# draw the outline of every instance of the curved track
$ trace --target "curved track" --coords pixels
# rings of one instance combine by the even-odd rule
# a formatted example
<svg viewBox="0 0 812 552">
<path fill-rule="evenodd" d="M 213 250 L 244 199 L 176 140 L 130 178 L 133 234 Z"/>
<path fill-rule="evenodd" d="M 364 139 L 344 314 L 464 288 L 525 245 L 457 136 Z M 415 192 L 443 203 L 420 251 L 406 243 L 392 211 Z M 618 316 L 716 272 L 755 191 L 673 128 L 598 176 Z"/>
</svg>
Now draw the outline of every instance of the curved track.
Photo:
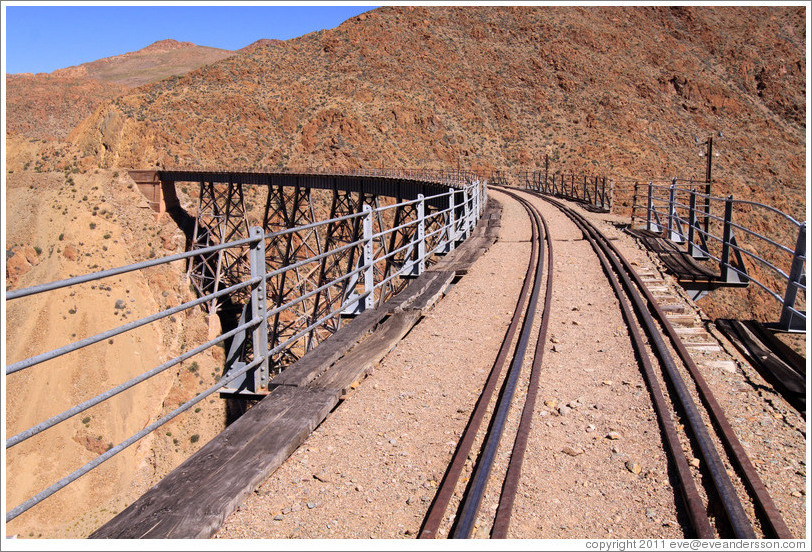
<svg viewBox="0 0 812 552">
<path fill-rule="evenodd" d="M 677 413 L 687 419 L 691 438 L 697 445 L 709 472 L 716 494 L 721 501 L 730 529 L 736 538 L 756 538 L 753 526 L 744 511 L 743 502 L 752 499 L 768 537 L 793 538 L 788 528 L 704 378 L 656 301 L 629 263 L 612 243 L 596 228 L 574 209 L 546 196 L 539 196 L 557 207 L 579 226 L 601 260 L 608 277 L 620 299 L 638 352 L 643 351 L 637 323 L 643 327 L 661 364 L 678 408 Z M 650 368 L 644 367 L 653 397 L 658 405 L 658 417 L 666 435 L 671 456 L 680 474 L 681 487 L 696 534 L 701 538 L 713 537 L 706 507 L 698 501 L 683 465 L 685 458 L 680 449 L 672 445 L 673 422 L 668 413 L 661 410 L 662 401 L 657 399 L 658 392 Z M 739 497 L 721 459 L 721 453 L 715 445 L 699 412 L 703 406 L 714 426 L 728 456 L 750 493 L 748 498 Z M 701 401 L 694 401 L 677 367 L 678 361 L 690 374 Z M 618 286 L 618 279 L 622 282 L 625 293 L 633 303 L 639 322 L 633 321 Z M 666 344 L 666 337 L 677 354 L 675 359 Z M 648 359 L 647 355 L 640 355 L 645 365 Z M 717 527 L 721 534 L 726 529 Z"/>
<path fill-rule="evenodd" d="M 513 353 L 512 360 L 480 451 L 479 457 L 457 513 L 449 536 L 453 538 L 468 538 L 471 534 L 483 495 L 491 473 L 496 452 L 503 435 L 506 417 L 511 406 L 531 336 L 540 295 L 545 264 L 543 260 L 546 244 L 547 266 L 551 266 L 553 251 L 546 223 L 538 211 L 530 202 L 511 192 L 505 192 L 521 203 L 531 220 L 531 255 L 521 292 L 511 321 L 488 379 L 421 528 L 419 538 L 436 538 L 451 499 L 485 416 L 520 324 L 522 331 Z M 518 431 L 513 446 L 510 463 L 504 476 L 502 494 L 492 530 L 492 537 L 502 538 L 506 535 L 535 404 L 538 378 L 547 328 L 552 287 L 552 271 L 548 269 L 541 326 L 537 338 L 531 374 L 531 383 L 524 405 Z"/>
<path fill-rule="evenodd" d="M 644 377 L 650 393 L 668 456 L 693 535 L 700 538 L 728 537 L 739 538 L 757 538 L 757 529 L 767 537 L 789 538 L 793 537 L 706 382 L 663 312 L 632 266 L 606 237 L 576 210 L 550 197 L 538 195 L 566 214 L 576 225 L 594 250 L 617 297 Z M 444 520 L 453 519 L 448 538 L 467 538 L 471 536 L 486 485 L 501 486 L 499 504 L 491 528 L 491 538 L 506 538 L 534 409 L 553 289 L 552 271 L 548 268 L 544 301 L 527 392 L 507 471 L 492 473 L 493 460 L 503 434 L 507 412 L 516 400 L 514 393 L 531 337 L 539 299 L 542 295 L 545 247 L 548 267 L 552 266 L 553 252 L 548 228 L 539 211 L 524 195 L 499 188 L 524 206 L 532 223 L 532 249 L 524 284 L 517 302 L 512 321 L 504 337 L 499 353 L 419 533 L 419 538 L 437 538 Z M 475 443 L 482 442 L 457 512 L 447 513 L 452 496 L 461 483 L 465 463 Z M 513 356 L 486 430 L 480 430 L 511 349 Z M 695 477 L 687 459 L 694 449 L 702 461 L 701 477 Z M 751 503 L 758 519 L 750 520 L 745 507 Z M 735 487 L 731 477 L 738 477 L 746 493 Z M 514 348 L 515 334 L 521 324 L 521 334 Z"/>
</svg>

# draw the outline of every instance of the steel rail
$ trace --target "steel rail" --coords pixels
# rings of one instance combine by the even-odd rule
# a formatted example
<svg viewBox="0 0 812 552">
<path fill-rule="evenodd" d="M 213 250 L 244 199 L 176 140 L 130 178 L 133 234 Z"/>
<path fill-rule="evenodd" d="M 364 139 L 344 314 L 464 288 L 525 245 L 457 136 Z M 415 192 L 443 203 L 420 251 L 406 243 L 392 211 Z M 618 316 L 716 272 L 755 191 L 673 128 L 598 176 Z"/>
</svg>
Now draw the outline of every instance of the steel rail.
<svg viewBox="0 0 812 552">
<path fill-rule="evenodd" d="M 531 250 L 523 284 L 516 302 L 513 315 L 485 384 L 473 410 L 470 418 L 437 491 L 424 519 L 418 538 L 437 538 L 440 525 L 442 524 L 447 509 L 479 430 L 507 359 L 526 304 L 538 259 L 537 230 L 535 224 L 531 224 Z"/>
<path fill-rule="evenodd" d="M 675 329 L 654 297 L 625 258 L 621 256 L 614 244 L 607 240 L 607 246 L 619 255 L 626 269 L 642 292 L 658 319 L 673 346 L 694 380 L 702 400 L 706 405 L 711 419 L 720 432 L 723 444 L 730 454 L 736 466 L 743 476 L 744 482 L 756 498 L 755 502 L 762 511 L 774 536 L 783 539 L 790 539 L 794 538 L 738 438 L 713 393 Z"/>
<path fill-rule="evenodd" d="M 503 436 L 506 422 L 513 400 L 534 324 L 538 301 L 542 285 L 544 241 L 549 239 L 549 234 L 543 237 L 538 215 L 528 203 L 522 203 L 532 220 L 535 230 L 534 241 L 538 242 L 539 253 L 535 260 L 536 265 L 531 296 L 523 319 L 521 333 L 502 390 L 499 395 L 480 455 L 477 459 L 465 496 L 452 528 L 452 538 L 470 538 L 495 460 L 497 451 Z"/>
<path fill-rule="evenodd" d="M 671 323 L 651 293 L 628 263 L 624 262 L 656 314 L 670 340 L 695 382 L 702 400 L 707 406 L 710 417 L 721 433 L 723 443 L 731 455 L 734 463 L 742 474 L 744 481 L 756 498 L 756 503 L 762 511 L 771 530 L 776 538 L 787 539 L 794 538 L 752 463 L 705 379 Z M 609 247 L 615 248 L 614 244 L 609 243 Z"/>
<path fill-rule="evenodd" d="M 755 533 L 718 452 L 711 438 L 685 382 L 679 373 L 677 366 L 640 295 L 632 286 L 628 285 L 626 289 L 628 296 L 632 299 L 643 326 L 671 384 L 697 443 L 701 455 L 708 469 L 715 488 L 720 497 L 727 517 L 737 537 L 750 539 L 755 538 Z M 549 202 L 554 204 L 580 226 L 598 242 L 607 254 L 614 268 L 626 285 L 629 276 L 624 272 L 629 270 L 624 263 L 618 260 L 623 256 L 614 248 L 609 248 L 603 235 L 583 217 L 572 209 L 556 201 L 544 198 Z"/>
<path fill-rule="evenodd" d="M 704 378 L 673 327 L 651 293 L 629 263 L 612 243 L 590 225 L 596 236 L 619 261 L 620 265 L 616 269 L 620 273 L 622 268 L 634 281 L 649 305 L 694 381 L 699 392 L 700 398 L 705 405 L 713 423 L 719 431 L 721 440 L 734 465 L 743 476 L 743 481 L 755 497 L 754 501 L 763 515 L 772 534 L 779 538 L 793 538 L 789 530 L 733 430 Z M 722 465 L 717 475 L 720 482 L 729 479 Z M 720 493 L 725 503 L 726 511 L 730 512 L 731 507 L 735 510 L 735 503 L 728 504 L 725 497 L 730 493 Z M 734 520 L 730 520 L 737 533 L 749 534 L 745 527 L 741 526 L 737 530 Z M 660 348 L 662 339 L 657 331 L 651 338 Z M 696 429 L 701 433 L 708 433 L 700 419 Z M 652 318 L 647 309 L 641 306 L 643 317 Z M 584 218 L 571 209 L 565 208 L 583 220 Z M 559 203 L 546 198 L 550 203 Z M 665 363 L 667 369 L 670 363 Z"/>
<path fill-rule="evenodd" d="M 528 442 L 538 393 L 541 368 L 552 303 L 553 283 L 553 246 L 546 220 L 541 216 L 537 208 L 533 206 L 533 216 L 536 220 L 536 224 L 541 224 L 547 243 L 547 273 L 545 295 L 545 302 L 541 317 L 541 325 L 536 343 L 527 393 L 505 478 L 503 483 L 499 502 L 491 530 L 491 538 L 506 538 L 513 506 L 518 489 L 522 465 Z M 505 191 L 509 195 L 519 199 L 518 195 Z"/>
<path fill-rule="evenodd" d="M 579 221 L 573 219 L 595 252 L 602 266 L 608 281 L 612 287 L 619 302 L 621 310 L 630 332 L 633 346 L 641 363 L 642 373 L 648 385 L 659 424 L 663 431 L 666 450 L 676 468 L 680 485 L 679 490 L 686 506 L 691 524 L 698 538 L 708 539 L 714 537 L 714 532 L 692 475 L 678 436 L 676 426 L 665 398 L 662 388 L 655 374 L 654 368 L 645 346 L 645 342 L 632 309 L 622 288 L 620 280 L 625 275 L 621 273 L 616 274 L 613 270 L 606 252 Z"/>
</svg>

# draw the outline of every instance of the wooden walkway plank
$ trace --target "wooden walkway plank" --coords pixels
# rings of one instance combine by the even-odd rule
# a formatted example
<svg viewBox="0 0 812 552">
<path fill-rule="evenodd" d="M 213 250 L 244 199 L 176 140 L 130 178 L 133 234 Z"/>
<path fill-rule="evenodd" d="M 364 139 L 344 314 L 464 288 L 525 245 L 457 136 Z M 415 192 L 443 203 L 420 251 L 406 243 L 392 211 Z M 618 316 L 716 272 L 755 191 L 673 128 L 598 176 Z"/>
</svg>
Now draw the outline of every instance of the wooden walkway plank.
<svg viewBox="0 0 812 552">
<path fill-rule="evenodd" d="M 355 348 L 332 366 L 321 376 L 308 385 L 313 389 L 336 389 L 342 396 L 349 392 L 353 384 L 362 379 L 383 359 L 412 328 L 417 322 L 421 316 L 421 312 L 417 310 L 405 310 L 393 314 L 385 321 L 371 337 Z"/>
<path fill-rule="evenodd" d="M 302 386 L 306 385 L 317 377 L 332 364 L 345 354 L 351 348 L 371 334 L 377 326 L 389 313 L 386 308 L 365 311 L 352 320 L 314 349 L 308 352 L 300 359 L 285 369 L 270 382 L 271 387 L 283 385 Z"/>
<path fill-rule="evenodd" d="M 456 276 L 455 271 L 433 271 L 431 281 L 424 291 L 408 305 L 409 308 L 423 312 L 431 308 L 436 302 L 440 300 Z"/>
<path fill-rule="evenodd" d="M 805 366 L 802 361 L 797 360 L 794 356 L 801 356 L 788 349 L 775 351 L 775 345 L 761 333 L 766 332 L 757 321 L 743 321 L 732 319 L 718 319 L 716 324 L 762 376 L 768 382 L 792 404 L 794 408 L 805 416 L 806 412 L 806 379 Z M 789 355 L 792 357 L 785 360 L 781 355 Z M 798 370 L 799 361 L 804 371 Z"/>
<path fill-rule="evenodd" d="M 338 402 L 338 394 L 333 389 L 312 389 L 281 386 L 266 397 L 112 520 L 93 533 L 89 538 L 207 538 L 214 534 L 225 519 L 249 493 L 282 463 L 324 419 Z"/>
<path fill-rule="evenodd" d="M 705 267 L 696 262 L 687 252 L 680 250 L 676 244 L 651 231 L 640 229 L 627 229 L 628 233 L 642 241 L 646 248 L 657 254 L 665 264 L 667 269 L 681 281 L 702 282 L 720 281 L 720 274 Z"/>
</svg>

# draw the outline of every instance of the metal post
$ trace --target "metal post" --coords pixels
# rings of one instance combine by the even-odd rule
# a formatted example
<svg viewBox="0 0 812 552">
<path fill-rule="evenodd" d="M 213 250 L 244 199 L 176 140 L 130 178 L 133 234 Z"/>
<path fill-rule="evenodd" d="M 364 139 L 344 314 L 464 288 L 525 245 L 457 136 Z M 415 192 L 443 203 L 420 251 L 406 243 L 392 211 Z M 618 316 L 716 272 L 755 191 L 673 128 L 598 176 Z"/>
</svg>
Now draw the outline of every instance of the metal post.
<svg viewBox="0 0 812 552">
<path fill-rule="evenodd" d="M 599 178 L 597 175 L 595 178 L 594 189 L 594 194 L 593 203 L 597 208 L 598 202 L 598 186 Z M 601 205 L 602 207 L 602 203 L 601 201 Z"/>
<path fill-rule="evenodd" d="M 651 220 L 652 216 L 653 200 L 653 182 L 649 182 L 648 186 L 647 197 L 646 223 L 646 230 L 652 231 L 652 224 Z"/>
<path fill-rule="evenodd" d="M 448 231 L 449 247 L 449 252 L 455 249 L 458 237 L 456 225 L 456 211 L 455 198 L 456 190 L 452 189 L 451 188 L 449 196 L 449 227 Z"/>
<path fill-rule="evenodd" d="M 614 189 L 614 180 L 609 180 L 610 188 L 609 195 L 607 200 L 605 190 L 606 179 L 604 176 L 604 183 L 603 181 L 604 191 L 604 200 L 608 205 L 608 210 L 611 211 L 613 203 Z"/>
<path fill-rule="evenodd" d="M 712 179 L 711 176 L 712 165 L 713 145 L 713 139 L 711 135 L 708 139 L 707 163 L 706 168 L 706 182 L 710 183 Z"/>
<path fill-rule="evenodd" d="M 363 221 L 363 259 L 365 268 L 364 271 L 364 286 L 365 292 L 364 309 L 374 309 L 374 284 L 373 243 L 372 238 L 373 232 L 372 207 L 368 204 L 364 204 L 363 209 L 364 214 Z"/>
<path fill-rule="evenodd" d="M 545 154 L 545 160 L 544 181 L 544 189 L 545 193 L 547 193 L 548 173 L 549 163 L 548 154 Z"/>
<path fill-rule="evenodd" d="M 720 265 L 721 269 L 721 279 L 726 282 L 730 281 L 730 251 L 732 231 L 731 220 L 732 222 L 732 208 L 733 196 L 729 195 L 726 199 L 725 204 L 724 219 L 722 252 Z"/>
<path fill-rule="evenodd" d="M 667 222 L 667 231 L 666 235 L 669 240 L 679 243 L 682 237 L 674 231 L 674 220 L 676 216 L 675 196 L 676 194 L 676 179 L 673 179 L 669 191 L 668 219 Z"/>
<path fill-rule="evenodd" d="M 802 331 L 806 329 L 802 327 L 797 327 L 794 320 L 797 315 L 793 311 L 796 299 L 797 291 L 803 276 L 803 269 L 806 259 L 806 222 L 803 222 L 800 226 L 794 254 L 789 276 L 786 293 L 783 303 L 781 317 L 778 325 L 780 329 L 785 331 L 796 330 Z"/>
<path fill-rule="evenodd" d="M 469 199 L 468 222 L 468 231 L 467 236 L 470 236 L 473 232 L 476 222 L 476 217 L 475 202 L 476 198 L 475 193 L 473 187 L 469 187 L 470 191 Z"/>
<path fill-rule="evenodd" d="M 693 257 L 696 249 L 696 246 L 694 242 L 695 235 L 696 215 L 695 209 L 696 203 L 696 191 L 691 187 L 689 202 L 689 222 L 687 246 L 688 253 Z"/>
<path fill-rule="evenodd" d="M 468 188 L 467 187 L 463 189 L 463 201 L 464 199 L 463 208 L 464 212 L 463 235 L 464 235 L 463 239 L 467 238 L 469 234 L 470 217 L 470 213 L 469 196 Z"/>
<path fill-rule="evenodd" d="M 418 272 L 418 276 L 424 272 L 426 263 L 425 259 L 426 255 L 425 232 L 425 209 L 424 194 L 418 194 L 417 215 L 418 219 L 417 232 Z"/>
<path fill-rule="evenodd" d="M 706 234 L 709 232 L 710 208 L 710 202 L 712 179 L 712 167 L 713 145 L 713 140 L 711 135 L 708 139 L 707 163 L 706 168 L 706 174 L 705 183 L 706 181 L 705 192 L 706 195 L 704 204 L 705 210 L 704 230 Z"/>
<path fill-rule="evenodd" d="M 260 319 L 260 323 L 253 329 L 253 351 L 254 359 L 263 358 L 262 363 L 253 370 L 253 374 L 247 376 L 248 387 L 253 392 L 258 392 L 260 388 L 267 389 L 269 378 L 268 334 L 267 311 L 267 288 L 265 276 L 266 272 L 265 243 L 263 227 L 254 226 L 249 229 L 249 237 L 258 238 L 257 242 L 251 246 L 249 256 L 251 277 L 263 277 L 251 290 L 251 298 L 252 320 Z"/>
</svg>

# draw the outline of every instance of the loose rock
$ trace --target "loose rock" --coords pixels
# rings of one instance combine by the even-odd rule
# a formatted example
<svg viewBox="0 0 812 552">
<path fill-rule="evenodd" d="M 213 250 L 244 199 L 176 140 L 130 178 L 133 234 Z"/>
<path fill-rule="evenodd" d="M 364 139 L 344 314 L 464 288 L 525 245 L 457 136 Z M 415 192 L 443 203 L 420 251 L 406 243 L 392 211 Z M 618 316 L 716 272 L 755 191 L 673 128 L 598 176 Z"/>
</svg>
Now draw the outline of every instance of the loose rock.
<svg viewBox="0 0 812 552">
<path fill-rule="evenodd" d="M 630 472 L 634 474 L 638 474 L 640 473 L 642 469 L 640 465 L 636 463 L 631 461 L 627 461 L 625 464 L 626 469 Z"/>
<path fill-rule="evenodd" d="M 578 449 L 571 447 L 567 446 L 562 449 L 562 452 L 570 456 L 574 457 L 584 453 L 583 449 Z"/>
</svg>

